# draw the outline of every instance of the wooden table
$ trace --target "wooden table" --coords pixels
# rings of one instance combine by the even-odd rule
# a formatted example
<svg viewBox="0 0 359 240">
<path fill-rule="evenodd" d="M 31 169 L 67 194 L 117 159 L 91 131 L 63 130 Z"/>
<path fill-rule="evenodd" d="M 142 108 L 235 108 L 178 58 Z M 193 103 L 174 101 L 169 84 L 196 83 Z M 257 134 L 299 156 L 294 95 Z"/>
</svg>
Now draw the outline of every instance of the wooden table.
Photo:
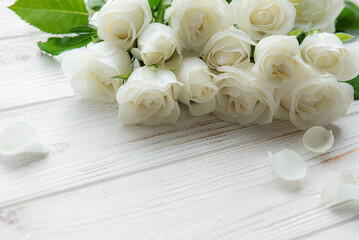
<svg viewBox="0 0 359 240">
<path fill-rule="evenodd" d="M 45 158 L 31 155 L 24 155 L 9 159 L 0 159 L 0 240 L 48 240 L 137 239 L 152 240 L 283 239 L 352 239 L 359 240 L 359 201 L 350 201 L 328 208 L 321 205 L 319 195 L 322 188 L 345 169 L 350 169 L 359 177 L 359 103 L 354 103 L 345 117 L 329 126 L 336 136 L 335 146 L 327 154 L 315 155 L 305 150 L 302 143 L 303 133 L 287 122 L 278 121 L 266 126 L 244 126 L 223 122 L 210 115 L 198 118 L 192 117 L 183 107 L 181 118 L 177 125 L 152 128 L 135 126 L 131 127 L 121 126 L 117 119 L 117 108 L 115 104 L 104 104 L 82 99 L 74 94 L 57 61 L 41 53 L 35 44 L 39 41 L 46 39 L 47 35 L 26 24 L 5 7 L 11 5 L 15 0 L 0 0 L 0 129 L 16 120 L 24 121 L 35 128 L 51 153 Z M 267 158 L 267 151 L 276 152 L 284 148 L 294 149 L 305 158 L 308 166 L 308 174 L 304 180 L 294 185 L 283 182 L 274 174 Z M 354 51 L 359 49 L 359 43 L 349 45 Z"/>
</svg>

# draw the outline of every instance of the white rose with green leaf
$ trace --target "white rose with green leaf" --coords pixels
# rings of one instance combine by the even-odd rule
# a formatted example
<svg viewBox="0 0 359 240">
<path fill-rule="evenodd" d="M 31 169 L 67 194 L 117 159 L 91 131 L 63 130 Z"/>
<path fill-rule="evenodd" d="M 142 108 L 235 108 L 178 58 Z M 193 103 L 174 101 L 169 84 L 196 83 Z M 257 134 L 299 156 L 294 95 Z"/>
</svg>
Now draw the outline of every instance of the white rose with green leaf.
<svg viewBox="0 0 359 240">
<path fill-rule="evenodd" d="M 285 120 L 289 120 L 297 127 L 301 129 L 308 129 L 315 126 L 325 126 L 335 121 L 344 116 L 353 100 L 353 90 L 352 86 L 346 83 L 338 82 L 334 76 L 329 74 L 324 75 L 314 75 L 305 77 L 302 81 L 292 82 L 288 82 L 276 91 L 275 97 L 277 106 L 276 109 L 276 117 Z"/>
<path fill-rule="evenodd" d="M 229 28 L 231 24 L 225 15 L 228 5 L 225 0 L 174 0 L 171 6 L 166 11 L 165 18 L 168 19 L 170 25 L 176 33 L 184 48 L 195 51 L 200 53 L 210 38 L 219 31 L 225 29 Z"/>
<path fill-rule="evenodd" d="M 183 88 L 179 95 L 179 100 L 183 103 L 189 106 L 189 109 L 192 115 L 201 116 L 209 113 L 215 111 L 216 101 L 215 97 L 219 89 L 213 84 L 214 77 L 207 66 L 205 62 L 198 58 L 194 57 L 191 58 L 185 58 L 182 62 L 179 67 L 174 70 L 174 72 L 177 77 L 178 81 L 184 84 Z"/>
<path fill-rule="evenodd" d="M 182 84 L 178 82 L 175 75 L 170 70 L 154 69 L 147 67 L 142 67 L 135 70 L 124 85 L 119 90 L 117 94 L 117 101 L 119 105 L 119 120 L 126 125 L 134 125 L 138 124 L 148 126 L 156 126 L 166 124 L 174 124 L 179 119 L 180 111 L 177 101 L 178 95 L 182 88 Z"/>
<path fill-rule="evenodd" d="M 292 30 L 294 26 L 295 16 L 296 10 L 292 3 L 287 0 L 235 0 L 231 3 L 231 7 L 233 12 L 233 23 L 237 24 L 239 28 L 249 34 L 250 37 L 254 40 L 258 40 L 262 39 L 266 35 L 283 34 L 287 34 Z"/>
<path fill-rule="evenodd" d="M 223 30 L 217 33 L 209 40 L 204 49 L 201 55 L 203 59 L 207 64 L 209 68 L 213 69 L 217 69 L 222 66 L 227 66 L 238 67 L 242 62 L 246 61 L 250 61 L 251 53 L 251 46 L 255 46 L 256 44 L 246 33 L 240 30 L 233 28 Z"/>
<path fill-rule="evenodd" d="M 306 37 L 300 46 L 301 53 L 304 60 L 308 63 L 325 72 L 329 73 L 333 75 L 340 81 L 344 81 L 351 80 L 359 74 L 359 64 L 358 66 L 359 58 L 356 52 L 346 48 L 339 38 L 335 35 L 330 33 L 315 33 Z"/>
<path fill-rule="evenodd" d="M 219 87 L 219 91 L 216 97 L 217 102 L 215 116 L 226 121 L 248 125 L 253 123 L 258 124 L 267 124 L 272 122 L 275 111 L 274 90 L 272 87 L 252 72 L 253 64 L 249 62 L 242 65 L 241 68 L 226 67 L 222 67 L 219 69 L 222 73 L 216 77 L 216 85 Z"/>
<path fill-rule="evenodd" d="M 344 8 L 344 0 L 290 0 L 296 6 L 296 12 L 295 27 L 307 31 L 315 29 L 327 32 L 335 32 L 335 21 L 336 19 Z"/>
<path fill-rule="evenodd" d="M 136 58 L 142 61 L 147 65 L 155 65 L 161 68 L 173 69 L 177 67 L 180 63 L 182 59 L 182 47 L 175 34 L 171 27 L 158 23 L 151 23 L 140 36 L 137 41 L 137 48 L 133 48 L 131 52 Z"/>
<path fill-rule="evenodd" d="M 307 67 L 302 58 L 299 48 L 299 44 L 295 36 L 272 35 L 264 38 L 258 43 L 255 49 L 254 57 L 255 63 L 253 70 L 256 74 L 263 75 L 269 81 L 278 87 L 285 81 L 294 81 L 300 77 L 308 71 Z"/>
<path fill-rule="evenodd" d="M 123 48 L 131 48 L 137 38 L 144 30 L 148 26 L 152 19 L 152 13 L 147 0 L 108 0 L 106 4 L 102 7 L 100 11 L 94 15 L 92 21 L 98 28 L 98 36 L 102 39 L 115 46 Z"/>
<path fill-rule="evenodd" d="M 70 78 L 72 87 L 75 93 L 83 97 L 105 102 L 111 102 L 115 101 L 117 92 L 119 88 L 123 83 L 123 79 L 113 78 L 113 77 L 126 74 L 130 69 L 132 62 L 128 53 L 124 50 L 113 46 L 105 42 L 101 42 L 96 44 L 91 44 L 86 48 L 81 48 L 65 53 L 62 59 L 62 68 L 65 74 Z"/>
</svg>

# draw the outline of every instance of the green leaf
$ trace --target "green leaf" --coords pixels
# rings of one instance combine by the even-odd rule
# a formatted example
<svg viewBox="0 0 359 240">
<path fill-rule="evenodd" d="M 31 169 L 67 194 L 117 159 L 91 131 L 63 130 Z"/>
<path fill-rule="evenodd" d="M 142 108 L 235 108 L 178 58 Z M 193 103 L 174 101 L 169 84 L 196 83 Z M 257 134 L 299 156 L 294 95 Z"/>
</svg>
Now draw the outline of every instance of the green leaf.
<svg viewBox="0 0 359 240">
<path fill-rule="evenodd" d="M 297 39 L 300 45 L 302 42 L 303 42 L 306 36 L 307 35 L 303 32 L 297 36 Z"/>
<path fill-rule="evenodd" d="M 354 38 L 355 37 L 349 34 L 343 33 L 337 33 L 335 34 L 343 43 L 348 41 Z"/>
<path fill-rule="evenodd" d="M 295 30 L 289 33 L 288 32 L 288 36 L 296 36 L 297 37 L 302 33 L 303 29 L 297 29 L 299 30 Z"/>
<path fill-rule="evenodd" d="M 255 50 L 255 46 L 251 45 L 251 53 L 250 60 L 253 64 L 254 62 L 254 58 Z"/>
<path fill-rule="evenodd" d="M 125 74 L 112 77 L 114 79 L 122 79 L 123 81 L 127 81 L 129 77 L 130 77 L 133 72 L 134 68 L 134 62 L 133 62 L 130 67 L 127 73 Z"/>
<path fill-rule="evenodd" d="M 75 27 L 69 30 L 69 33 L 86 34 L 96 34 L 97 32 L 97 28 L 95 26 L 91 25 L 86 24 L 88 25 L 78 26 L 80 27 Z"/>
<path fill-rule="evenodd" d="M 320 31 L 320 29 L 313 29 L 311 30 L 307 32 L 306 31 L 306 36 L 313 35 L 315 33 L 319 33 Z"/>
<path fill-rule="evenodd" d="M 165 19 L 164 18 L 166 9 L 171 6 L 172 1 L 170 0 L 148 0 L 151 7 L 152 13 L 152 23 L 160 23 L 168 25 L 165 23 Z"/>
<path fill-rule="evenodd" d="M 359 100 L 359 74 L 357 77 L 349 81 L 346 82 L 353 86 L 354 90 L 354 98 L 355 100 Z"/>
<path fill-rule="evenodd" d="M 120 79 L 125 81 L 128 80 L 128 79 L 132 73 L 133 72 L 129 72 L 127 73 L 122 75 L 118 75 L 111 78 L 116 79 Z"/>
<path fill-rule="evenodd" d="M 87 11 L 85 4 L 83 0 L 18 0 L 15 4 L 9 7 L 12 10 L 24 20 L 34 26 L 45 32 L 56 34 L 61 34 L 68 33 L 70 29 L 75 27 L 84 25 L 88 23 L 89 14 Z"/>
<path fill-rule="evenodd" d="M 149 4 L 151 8 L 154 7 L 158 6 L 161 0 L 148 0 Z"/>
<path fill-rule="evenodd" d="M 155 65 L 146 65 L 146 67 L 147 67 L 152 70 L 154 71 L 159 69 L 158 68 L 156 65 Z"/>
<path fill-rule="evenodd" d="M 38 42 L 38 47 L 43 51 L 52 55 L 58 55 L 62 53 L 63 52 L 74 49 L 86 46 L 93 40 L 93 35 L 91 34 L 82 34 L 77 36 L 71 37 L 66 36 L 61 38 L 57 38 L 53 37 L 48 39 L 47 42 Z"/>
<path fill-rule="evenodd" d="M 359 36 L 359 7 L 354 3 L 347 1 L 345 1 L 345 7 L 337 19 L 336 26 L 336 30 L 339 32 L 344 32 L 349 33 L 353 35 Z"/>
<path fill-rule="evenodd" d="M 164 1 L 165 0 L 161 0 L 157 7 L 157 15 L 155 21 L 158 23 L 164 23 L 164 19 L 166 8 Z"/>
<path fill-rule="evenodd" d="M 171 7 L 172 3 L 173 0 L 164 0 L 164 1 L 166 8 L 167 8 Z"/>
<path fill-rule="evenodd" d="M 88 2 L 87 3 L 89 8 L 95 11 L 99 11 L 106 2 L 108 0 L 88 0 Z"/>
</svg>

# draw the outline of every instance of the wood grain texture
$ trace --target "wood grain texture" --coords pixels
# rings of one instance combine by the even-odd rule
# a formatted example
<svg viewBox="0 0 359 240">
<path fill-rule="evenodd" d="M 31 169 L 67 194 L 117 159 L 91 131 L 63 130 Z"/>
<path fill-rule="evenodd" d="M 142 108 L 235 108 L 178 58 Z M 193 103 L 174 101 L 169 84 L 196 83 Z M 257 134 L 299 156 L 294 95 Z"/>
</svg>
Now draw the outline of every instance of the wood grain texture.
<svg viewBox="0 0 359 240">
<path fill-rule="evenodd" d="M 351 240 L 357 240 L 359 235 L 359 216 L 357 217 L 356 217 L 354 221 L 352 221 L 340 223 L 325 231 L 323 231 L 314 235 L 310 236 L 310 240 L 336 240 L 340 239 Z"/>
<path fill-rule="evenodd" d="M 0 40 L 0 111 L 10 108 L 46 101 L 72 96 L 74 95 L 67 77 L 65 77 L 61 69 L 60 63 L 53 58 L 42 53 L 37 46 L 37 42 L 47 39 L 47 35 L 36 35 L 38 36 L 25 37 L 12 39 Z"/>
<path fill-rule="evenodd" d="M 300 239 L 344 221 L 350 221 L 358 215 L 359 202 L 348 202 L 329 208 L 321 206 L 319 195 L 322 188 L 340 174 L 343 169 L 349 168 L 359 177 L 359 134 L 357 122 L 359 111 L 359 104 L 354 104 L 347 117 L 328 127 L 333 130 L 337 140 L 333 149 L 326 154 L 316 155 L 308 153 L 302 145 L 302 131 L 296 131 L 289 133 L 279 129 L 284 123 L 277 123 L 264 127 L 253 128 L 242 134 L 238 132 L 232 142 L 239 141 L 236 146 L 216 150 L 159 167 L 117 177 L 78 189 L 73 189 L 46 198 L 30 200 L 2 209 L 0 228 L 6 239 L 114 239 L 156 239 L 216 240 L 221 239 Z M 281 181 L 274 175 L 267 158 L 267 151 L 275 152 L 285 147 L 294 149 L 306 159 L 309 169 L 308 174 L 302 182 L 293 185 Z M 64 171 L 70 179 L 70 168 L 76 170 L 66 159 L 62 159 L 61 166 L 56 168 L 56 172 L 46 167 L 47 176 L 42 178 L 42 183 L 36 182 L 22 174 L 28 184 L 20 189 L 26 192 L 52 185 L 55 179 L 62 184 L 66 184 L 63 178 L 59 178 L 59 173 Z M 102 153 L 96 161 L 99 165 L 91 169 L 97 173 L 86 178 L 93 178 L 97 175 L 103 176 L 102 169 L 107 168 L 120 173 L 125 161 L 117 157 L 117 163 L 108 164 L 107 155 Z M 150 160 L 142 151 L 147 149 L 143 147 L 132 155 L 126 153 L 126 160 L 133 162 L 140 158 L 144 160 L 139 166 Z M 182 141 L 176 137 L 174 142 L 166 136 L 166 141 L 161 141 L 167 148 L 171 148 L 175 142 Z M 159 152 L 165 153 L 165 162 L 174 161 L 168 152 L 162 148 Z M 252 133 L 260 139 L 242 144 L 241 140 L 250 138 Z M 83 168 L 87 165 L 79 159 L 70 160 Z M 270 138 L 267 131 L 272 128 L 279 134 Z M 6 175 L 15 179 L 19 177 L 15 172 L 8 175 L 2 171 L 0 175 Z M 41 179 L 37 174 L 35 165 L 31 171 L 35 179 Z M 85 181 L 73 176 L 72 184 Z M 192 152 L 196 151 L 196 143 L 191 143 Z M 187 151 L 178 145 L 177 151 Z M 21 181 L 17 180 L 16 187 L 21 186 Z M 203 141 L 210 143 L 209 139 L 202 137 Z M 12 188 L 11 181 L 7 180 L 10 185 L 6 188 Z M 192 134 L 198 134 L 195 127 Z M 140 140 L 136 146 L 143 146 Z M 62 170 L 62 166 L 67 166 L 67 170 Z M 177 136 L 175 131 L 169 135 Z M 97 140 L 102 140 L 101 133 Z M 148 156 L 156 156 L 155 152 Z M 227 132 L 223 137 L 231 134 Z M 55 185 L 54 189 L 60 188 Z"/>
</svg>

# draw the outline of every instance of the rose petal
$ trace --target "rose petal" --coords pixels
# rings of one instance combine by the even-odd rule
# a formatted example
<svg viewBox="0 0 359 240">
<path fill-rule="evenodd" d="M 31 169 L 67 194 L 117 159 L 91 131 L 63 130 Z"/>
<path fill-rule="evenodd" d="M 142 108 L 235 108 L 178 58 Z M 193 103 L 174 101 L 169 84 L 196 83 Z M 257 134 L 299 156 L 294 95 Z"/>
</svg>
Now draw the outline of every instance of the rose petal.
<svg viewBox="0 0 359 240">
<path fill-rule="evenodd" d="M 279 152 L 274 154 L 273 155 L 270 151 L 269 153 L 269 157 L 271 160 L 272 165 L 273 169 L 278 176 L 282 179 L 288 181 L 296 181 L 302 179 L 306 175 L 307 169 L 306 165 L 302 157 L 297 153 L 291 150 L 287 149 L 284 149 Z"/>
<path fill-rule="evenodd" d="M 0 134 L 0 155 L 10 156 L 22 153 L 48 153 L 47 148 L 43 145 L 42 145 L 38 136 L 34 129 L 24 123 L 16 122 L 6 127 Z"/>
<path fill-rule="evenodd" d="M 310 151 L 314 153 L 324 153 L 330 149 L 331 149 L 334 143 L 334 137 L 332 131 L 329 131 L 325 129 L 326 128 L 319 126 L 315 126 L 317 127 L 313 127 L 306 131 L 303 137 L 303 143 L 306 148 Z"/>
<path fill-rule="evenodd" d="M 333 205 L 342 202 L 350 200 L 355 200 L 353 199 L 359 200 L 359 181 L 358 179 L 354 177 L 353 173 L 349 170 L 345 170 L 345 171 L 333 181 L 327 185 L 322 189 L 321 196 L 321 200 L 323 204 L 328 204 Z"/>
</svg>

